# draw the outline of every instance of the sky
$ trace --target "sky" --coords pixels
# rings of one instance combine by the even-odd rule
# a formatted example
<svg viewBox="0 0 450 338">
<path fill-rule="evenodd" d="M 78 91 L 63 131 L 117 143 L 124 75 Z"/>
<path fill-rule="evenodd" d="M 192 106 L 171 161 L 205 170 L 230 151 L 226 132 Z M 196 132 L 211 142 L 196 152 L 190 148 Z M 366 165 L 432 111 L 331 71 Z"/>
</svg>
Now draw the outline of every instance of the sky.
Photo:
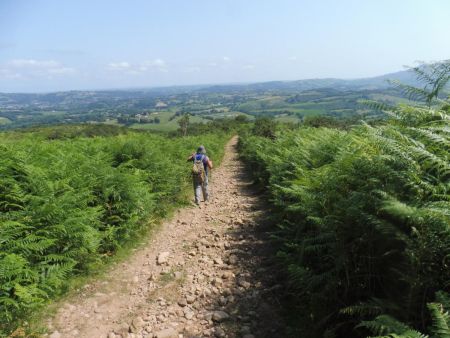
<svg viewBox="0 0 450 338">
<path fill-rule="evenodd" d="M 450 1 L 444 0 L 166 0 L 0 0 L 0 92 L 43 92 L 69 90 L 118 89 L 198 84 L 253 82 L 315 78 L 354 78 L 369 77 L 402 70 L 404 66 L 414 66 L 419 61 L 429 62 L 450 59 Z"/>
</svg>

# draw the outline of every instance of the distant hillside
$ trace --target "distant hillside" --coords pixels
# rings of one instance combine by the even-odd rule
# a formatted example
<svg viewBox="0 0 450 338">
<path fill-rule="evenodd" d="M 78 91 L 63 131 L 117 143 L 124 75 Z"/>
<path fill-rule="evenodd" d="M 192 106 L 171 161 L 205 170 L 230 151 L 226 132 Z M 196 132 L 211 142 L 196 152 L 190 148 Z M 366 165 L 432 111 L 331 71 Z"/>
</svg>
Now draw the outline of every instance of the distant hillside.
<svg viewBox="0 0 450 338">
<path fill-rule="evenodd" d="M 72 91 L 38 94 L 10 93 L 0 93 L 0 130 L 42 125 L 89 123 L 102 123 L 117 124 L 155 130 L 172 130 L 177 128 L 177 118 L 188 112 L 192 117 L 192 121 L 203 122 L 218 118 L 234 117 L 239 114 L 250 116 L 270 116 L 294 123 L 308 116 L 325 115 L 339 118 L 367 114 L 367 109 L 360 106 L 360 100 L 368 99 L 382 101 L 391 104 L 405 99 L 403 93 L 389 84 L 388 79 L 397 80 L 409 84 L 416 84 L 412 73 L 404 71 L 371 78 L 357 79 L 310 79 L 294 81 L 276 81 L 248 84 L 207 85 L 201 86 L 177 86 L 161 88 L 93 91 Z"/>
<path fill-rule="evenodd" d="M 249 84 L 223 85 L 218 85 L 206 87 L 198 90 L 204 92 L 233 92 L 237 91 L 258 92 L 295 92 L 323 88 L 331 88 L 341 90 L 369 90 L 384 89 L 392 86 L 388 80 L 397 80 L 403 83 L 413 85 L 418 85 L 414 73 L 407 71 L 398 71 L 400 72 L 391 73 L 375 77 L 356 79 L 337 79 L 333 78 L 317 79 L 309 79 L 293 81 L 274 81 Z"/>
<path fill-rule="evenodd" d="M 397 72 L 369 78 L 353 79 L 337 79 L 333 78 L 315 79 L 308 79 L 293 81 L 274 81 L 257 83 L 243 84 L 207 85 L 179 86 L 140 89 L 92 91 L 72 91 L 38 94 L 14 93 L 0 93 L 0 108 L 11 108 L 16 105 L 25 104 L 31 105 L 50 106 L 61 104 L 67 105 L 74 101 L 83 102 L 88 109 L 90 104 L 101 105 L 102 101 L 115 101 L 119 103 L 124 100 L 150 98 L 171 95 L 187 94 L 196 92 L 201 93 L 226 93 L 239 91 L 240 92 L 262 92 L 285 91 L 292 92 L 323 88 L 330 88 L 342 90 L 353 90 L 382 89 L 390 87 L 388 80 L 398 80 L 404 83 L 417 85 L 414 74 L 409 71 L 400 71 Z"/>
</svg>

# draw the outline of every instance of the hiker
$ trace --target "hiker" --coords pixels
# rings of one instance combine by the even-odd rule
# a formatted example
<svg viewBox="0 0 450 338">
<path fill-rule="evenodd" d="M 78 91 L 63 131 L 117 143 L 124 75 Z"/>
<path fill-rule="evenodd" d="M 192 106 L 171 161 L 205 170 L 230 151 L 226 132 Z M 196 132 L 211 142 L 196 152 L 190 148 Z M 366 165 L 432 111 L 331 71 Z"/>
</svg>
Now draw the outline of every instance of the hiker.
<svg viewBox="0 0 450 338">
<path fill-rule="evenodd" d="M 213 168 L 213 164 L 206 154 L 206 148 L 202 145 L 198 147 L 196 154 L 194 153 L 188 157 L 187 162 L 191 161 L 194 163 L 192 168 L 193 182 L 195 202 L 198 206 L 200 202 L 200 195 L 202 191 L 204 202 L 209 202 L 208 181 L 208 176 L 209 170 Z"/>
</svg>

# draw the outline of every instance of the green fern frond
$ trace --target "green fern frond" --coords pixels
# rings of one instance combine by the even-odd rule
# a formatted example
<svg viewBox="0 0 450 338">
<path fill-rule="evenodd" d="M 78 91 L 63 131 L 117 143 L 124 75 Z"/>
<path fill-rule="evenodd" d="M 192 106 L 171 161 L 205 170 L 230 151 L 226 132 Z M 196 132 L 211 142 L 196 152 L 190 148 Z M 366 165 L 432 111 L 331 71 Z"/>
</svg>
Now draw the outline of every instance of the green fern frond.
<svg viewBox="0 0 450 338">
<path fill-rule="evenodd" d="M 433 337 L 442 338 L 446 337 L 450 337 L 450 317 L 449 313 L 444 310 L 442 304 L 436 303 L 428 303 L 427 306 L 430 312 L 433 324 L 431 330 Z"/>
</svg>

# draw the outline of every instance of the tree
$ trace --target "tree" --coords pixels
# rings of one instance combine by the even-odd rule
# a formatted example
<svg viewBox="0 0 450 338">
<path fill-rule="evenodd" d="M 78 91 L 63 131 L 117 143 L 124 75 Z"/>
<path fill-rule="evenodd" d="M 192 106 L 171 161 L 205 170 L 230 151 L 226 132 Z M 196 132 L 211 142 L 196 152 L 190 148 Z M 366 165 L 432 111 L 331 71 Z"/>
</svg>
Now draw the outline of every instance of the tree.
<svg viewBox="0 0 450 338">
<path fill-rule="evenodd" d="M 178 121 L 179 126 L 180 126 L 179 130 L 180 130 L 182 136 L 186 136 L 189 124 L 190 115 L 188 114 L 184 114 Z"/>
<path fill-rule="evenodd" d="M 242 123 L 244 123 L 248 122 L 248 117 L 246 115 L 240 114 L 241 115 L 237 115 L 235 118 L 235 121 Z"/>
<path fill-rule="evenodd" d="M 272 118 L 266 117 L 261 117 L 256 119 L 254 125 L 253 129 L 253 133 L 258 136 L 267 137 L 265 138 L 275 139 L 275 133 L 277 124 Z"/>
</svg>

